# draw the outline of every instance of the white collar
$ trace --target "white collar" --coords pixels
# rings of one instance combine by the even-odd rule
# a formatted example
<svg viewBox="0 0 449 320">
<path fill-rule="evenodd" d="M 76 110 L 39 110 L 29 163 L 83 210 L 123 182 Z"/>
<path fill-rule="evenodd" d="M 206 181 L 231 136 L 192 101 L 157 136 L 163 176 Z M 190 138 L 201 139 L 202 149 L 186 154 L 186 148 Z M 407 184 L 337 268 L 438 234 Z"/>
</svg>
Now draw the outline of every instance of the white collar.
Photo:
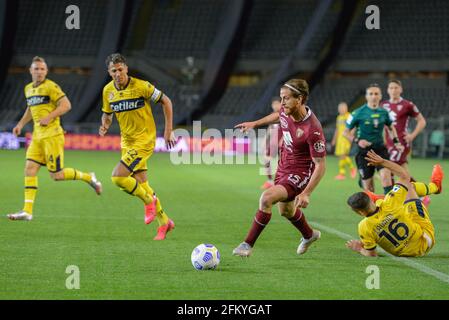
<svg viewBox="0 0 449 320">
<path fill-rule="evenodd" d="M 304 121 L 308 119 L 311 115 L 312 113 L 311 109 L 307 106 L 305 106 L 305 107 L 307 111 L 307 113 L 305 117 L 302 121 Z"/>
</svg>

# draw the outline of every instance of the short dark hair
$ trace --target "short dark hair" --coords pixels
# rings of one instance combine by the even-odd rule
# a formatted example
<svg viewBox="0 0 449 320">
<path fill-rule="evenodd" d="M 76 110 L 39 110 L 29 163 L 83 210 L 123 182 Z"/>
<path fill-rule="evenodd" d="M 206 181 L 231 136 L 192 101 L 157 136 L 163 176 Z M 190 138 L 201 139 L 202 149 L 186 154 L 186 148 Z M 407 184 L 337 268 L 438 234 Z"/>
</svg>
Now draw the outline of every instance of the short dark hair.
<svg viewBox="0 0 449 320">
<path fill-rule="evenodd" d="M 122 54 L 118 53 L 115 53 L 111 54 L 107 57 L 105 62 L 107 67 L 109 67 L 109 65 L 112 61 L 113 64 L 122 63 L 126 65 L 127 65 L 126 60 L 126 59 Z"/>
<path fill-rule="evenodd" d="M 400 86 L 401 88 L 402 86 L 402 84 L 400 80 L 394 79 L 392 79 L 388 81 L 388 86 L 390 83 L 394 83 Z"/>
<path fill-rule="evenodd" d="M 370 201 L 370 199 L 368 195 L 364 192 L 357 192 L 349 197 L 347 201 L 347 203 L 352 209 L 361 210 L 365 210 L 369 207 Z"/>
<path fill-rule="evenodd" d="M 379 88 L 381 91 L 381 88 L 379 84 L 375 83 L 370 83 L 366 88 L 367 91 L 369 88 L 374 88 L 372 87 L 376 88 Z"/>
</svg>

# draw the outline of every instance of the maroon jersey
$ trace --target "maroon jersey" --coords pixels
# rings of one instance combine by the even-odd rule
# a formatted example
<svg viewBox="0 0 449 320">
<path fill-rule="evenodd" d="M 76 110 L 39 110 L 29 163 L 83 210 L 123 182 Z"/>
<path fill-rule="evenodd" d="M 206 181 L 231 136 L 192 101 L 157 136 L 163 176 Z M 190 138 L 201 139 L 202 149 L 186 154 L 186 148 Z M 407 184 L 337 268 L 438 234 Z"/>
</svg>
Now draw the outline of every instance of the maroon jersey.
<svg viewBox="0 0 449 320">
<path fill-rule="evenodd" d="M 308 107 L 306 107 L 307 115 L 303 120 L 298 122 L 286 115 L 283 108 L 280 109 L 280 124 L 282 132 L 282 140 L 281 153 L 276 174 L 275 184 L 283 185 L 286 189 L 288 193 L 288 197 L 287 201 L 293 200 L 295 196 L 301 193 L 307 185 L 315 168 L 312 158 L 324 157 L 326 154 L 325 139 L 320 122 Z"/>
<path fill-rule="evenodd" d="M 401 98 L 398 103 L 393 103 L 389 101 L 385 101 L 381 102 L 381 106 L 389 112 L 390 116 L 393 120 L 393 124 L 397 132 L 400 143 L 404 146 L 409 147 L 405 141 L 405 137 L 407 133 L 408 124 L 410 117 L 416 118 L 420 114 L 419 110 L 413 102 Z M 387 147 L 393 147 L 394 144 L 389 134 L 385 130 L 385 135 L 387 143 Z"/>
</svg>

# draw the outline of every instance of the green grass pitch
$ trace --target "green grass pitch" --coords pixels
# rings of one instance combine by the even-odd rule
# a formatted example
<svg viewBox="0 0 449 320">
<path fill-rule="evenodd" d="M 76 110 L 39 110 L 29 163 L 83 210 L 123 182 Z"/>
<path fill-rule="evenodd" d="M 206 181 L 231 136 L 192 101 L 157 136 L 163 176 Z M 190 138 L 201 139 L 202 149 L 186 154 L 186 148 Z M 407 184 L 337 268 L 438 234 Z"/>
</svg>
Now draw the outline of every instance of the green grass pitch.
<svg viewBox="0 0 449 320">
<path fill-rule="evenodd" d="M 327 174 L 312 197 L 310 206 L 305 211 L 308 221 L 331 228 L 334 232 L 322 231 L 322 239 L 303 256 L 295 255 L 300 236 L 295 228 L 274 210 L 273 218 L 256 245 L 252 256 L 247 259 L 231 256 L 232 249 L 243 240 L 255 214 L 261 192 L 259 187 L 265 179 L 259 173 L 260 165 L 172 165 L 168 154 L 155 154 L 149 161 L 150 183 L 158 194 L 166 211 L 176 224 L 175 230 L 169 234 L 165 241 L 152 241 L 158 224 L 145 225 L 143 219 L 143 206 L 140 200 L 121 191 L 110 182 L 110 173 L 119 159 L 119 153 L 67 151 L 65 155 L 65 166 L 85 171 L 95 171 L 104 185 L 104 195 L 98 196 L 81 181 L 52 182 L 45 168 L 39 173 L 39 187 L 33 222 L 9 221 L 4 215 L 21 209 L 23 201 L 23 171 L 25 150 L 9 151 L 1 150 L 0 155 L 1 172 L 0 187 L 0 299 L 449 299 L 449 283 L 443 280 L 449 278 L 449 218 L 447 193 L 433 196 L 430 208 L 431 217 L 436 229 L 436 245 L 427 257 L 411 259 L 418 266 L 414 268 L 389 257 L 366 258 L 349 251 L 344 245 L 345 241 L 337 235 L 336 231 L 355 236 L 359 217 L 349 211 L 345 203 L 347 196 L 358 189 L 355 181 L 350 179 L 342 182 L 333 179 L 337 169 L 336 157 L 328 157 Z M 216 271 L 195 271 L 191 264 L 190 255 L 194 247 L 201 243 L 213 243 L 220 251 L 222 260 Z M 411 168 L 415 179 L 428 181 L 434 160 L 411 159 Z M 66 268 L 71 265 L 79 266 L 80 273 L 80 289 L 70 290 L 66 288 Z M 365 270 L 371 265 L 379 266 L 380 273 L 380 289 L 367 289 L 365 285 L 368 275 Z M 445 161 L 443 167 L 449 175 L 449 162 Z M 438 271 L 439 277 L 430 275 Z"/>
</svg>

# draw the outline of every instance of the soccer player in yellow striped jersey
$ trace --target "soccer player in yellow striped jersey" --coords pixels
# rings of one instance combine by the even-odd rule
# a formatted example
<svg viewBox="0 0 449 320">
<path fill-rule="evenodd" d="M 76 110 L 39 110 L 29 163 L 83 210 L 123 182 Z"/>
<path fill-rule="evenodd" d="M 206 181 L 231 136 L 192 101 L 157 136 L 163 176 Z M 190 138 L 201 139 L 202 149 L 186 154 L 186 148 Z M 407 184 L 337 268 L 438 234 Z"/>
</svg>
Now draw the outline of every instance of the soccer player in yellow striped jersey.
<svg viewBox="0 0 449 320">
<path fill-rule="evenodd" d="M 348 105 L 344 102 L 340 102 L 338 106 L 338 114 L 336 121 L 336 129 L 333 138 L 331 142 L 332 146 L 335 146 L 335 154 L 339 159 L 339 170 L 338 175 L 334 177 L 337 180 L 344 180 L 346 177 L 346 167 L 349 169 L 351 177 L 355 178 L 357 172 L 349 155 L 351 147 L 351 141 L 343 135 L 346 127 L 346 122 L 350 115 L 348 111 Z"/>
<path fill-rule="evenodd" d="M 383 165 L 400 178 L 391 191 L 387 193 L 384 199 L 377 200 L 375 204 L 365 192 L 359 192 L 351 196 L 348 200 L 348 205 L 357 213 L 365 218 L 359 224 L 358 229 L 360 240 L 350 240 L 345 244 L 348 248 L 365 256 L 377 256 L 376 249 L 377 245 L 394 256 L 405 256 L 414 257 L 426 255 L 435 244 L 434 227 L 430 219 L 428 211 L 419 198 L 423 192 L 429 194 L 440 194 L 442 190 L 443 171 L 440 165 L 435 165 L 431 177 L 431 182 L 427 185 L 423 183 L 411 183 L 410 175 L 403 167 L 391 161 L 384 159 L 371 150 L 367 155 L 366 159 L 371 166 Z"/>
<path fill-rule="evenodd" d="M 26 152 L 24 206 L 22 210 L 16 213 L 8 214 L 8 218 L 12 220 L 32 220 L 34 203 L 37 194 L 38 186 L 38 179 L 37 175 L 41 166 L 46 166 L 50 173 L 51 178 L 56 181 L 73 180 L 82 180 L 87 183 L 95 190 L 97 194 L 101 194 L 102 188 L 101 184 L 96 178 L 94 173 L 85 173 L 73 168 L 64 168 L 64 131 L 60 124 L 60 117 L 71 109 L 71 103 L 59 86 L 54 82 L 46 78 L 48 70 L 45 60 L 41 57 L 35 56 L 30 67 L 30 73 L 33 81 L 25 87 L 24 91 L 27 103 L 27 107 L 25 112 L 18 124 L 13 128 L 13 132 L 16 136 L 20 135 L 23 128 L 27 123 L 33 120 L 34 126 L 31 144 Z"/>
<path fill-rule="evenodd" d="M 161 103 L 165 118 L 165 125 L 164 138 L 168 148 L 174 147 L 175 141 L 172 124 L 173 113 L 171 100 L 153 85 L 147 81 L 128 76 L 128 68 L 125 57 L 118 53 L 114 53 L 107 57 L 106 62 L 108 72 L 112 79 L 103 89 L 102 123 L 99 129 L 99 135 L 104 136 L 112 123 L 114 113 L 119 124 L 121 135 L 121 159 L 113 170 L 111 181 L 122 190 L 141 199 L 144 203 L 145 213 L 145 223 L 149 225 L 156 217 L 159 226 L 154 240 L 164 240 L 168 231 L 174 229 L 174 223 L 163 210 L 159 199 L 148 183 L 147 174 L 147 161 L 153 152 L 156 140 L 156 128 L 151 108 L 151 104 Z"/>
</svg>

